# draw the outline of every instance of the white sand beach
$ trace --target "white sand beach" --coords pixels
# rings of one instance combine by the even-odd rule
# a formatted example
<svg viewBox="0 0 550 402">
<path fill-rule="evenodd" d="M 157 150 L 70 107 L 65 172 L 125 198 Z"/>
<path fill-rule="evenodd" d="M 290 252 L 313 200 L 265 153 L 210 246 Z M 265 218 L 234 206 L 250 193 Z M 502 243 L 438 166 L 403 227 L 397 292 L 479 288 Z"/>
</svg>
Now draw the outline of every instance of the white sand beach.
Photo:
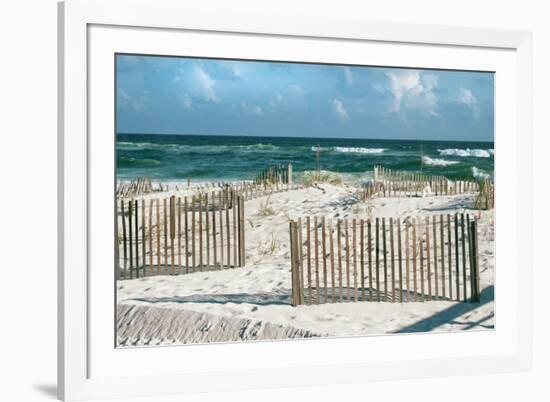
<svg viewBox="0 0 550 402">
<path fill-rule="evenodd" d="M 234 341 L 320 336 L 351 336 L 426 331 L 484 330 L 494 328 L 494 212 L 474 210 L 474 194 L 401 198 L 378 198 L 368 202 L 359 202 L 356 196 L 356 188 L 346 184 L 338 185 L 324 183 L 297 190 L 283 192 L 246 201 L 246 262 L 245 267 L 185 274 L 148 276 L 137 279 L 118 280 L 117 285 L 117 335 L 120 346 L 141 345 L 167 345 L 197 342 Z M 462 212 L 478 216 L 479 261 L 481 298 L 480 304 L 444 300 L 420 302 L 347 302 L 330 304 L 292 306 L 288 220 L 309 215 L 336 219 L 353 218 L 363 219 L 381 217 L 412 217 Z"/>
</svg>

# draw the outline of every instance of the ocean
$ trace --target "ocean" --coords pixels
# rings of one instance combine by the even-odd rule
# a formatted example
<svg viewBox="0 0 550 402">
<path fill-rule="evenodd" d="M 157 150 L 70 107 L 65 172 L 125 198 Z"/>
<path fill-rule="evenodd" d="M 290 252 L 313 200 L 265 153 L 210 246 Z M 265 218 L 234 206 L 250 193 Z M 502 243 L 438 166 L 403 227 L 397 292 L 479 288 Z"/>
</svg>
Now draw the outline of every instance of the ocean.
<svg viewBox="0 0 550 402">
<path fill-rule="evenodd" d="M 193 181 L 221 181 L 253 179 L 258 172 L 270 165 L 292 163 L 294 173 L 316 169 L 316 150 L 319 146 L 321 169 L 340 173 L 346 181 L 364 181 L 371 178 L 373 165 L 379 164 L 392 169 L 429 174 L 444 175 L 452 179 L 493 177 L 494 168 L 494 142 L 431 141 L 327 138 L 223 136 L 118 134 L 116 143 L 117 179 L 128 180 L 146 176 L 154 180 L 183 181 L 190 177 Z"/>
</svg>

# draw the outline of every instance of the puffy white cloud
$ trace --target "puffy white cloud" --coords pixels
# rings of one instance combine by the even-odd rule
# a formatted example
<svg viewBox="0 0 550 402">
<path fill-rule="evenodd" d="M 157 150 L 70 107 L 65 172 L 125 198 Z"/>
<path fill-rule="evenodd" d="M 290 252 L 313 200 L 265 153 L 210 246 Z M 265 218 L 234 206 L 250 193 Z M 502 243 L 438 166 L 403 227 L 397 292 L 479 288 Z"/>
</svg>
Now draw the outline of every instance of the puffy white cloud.
<svg viewBox="0 0 550 402">
<path fill-rule="evenodd" d="M 343 120 L 349 120 L 349 116 L 347 111 L 344 106 L 343 102 L 339 99 L 335 98 L 331 102 L 333 106 L 334 110 L 338 117 L 342 119 Z"/>
<path fill-rule="evenodd" d="M 458 96 L 458 101 L 463 104 L 469 106 L 473 106 L 477 104 L 477 100 L 475 96 L 469 89 L 460 86 Z"/>
<path fill-rule="evenodd" d="M 421 73 L 417 70 L 396 70 L 385 73 L 390 81 L 390 90 L 393 96 L 393 101 L 390 107 L 390 111 L 400 113 L 403 105 L 412 109 L 421 109 L 432 115 L 437 115 L 437 104 L 438 98 L 434 91 L 438 83 L 438 79 L 437 75 L 430 73 L 425 74 Z"/>
<path fill-rule="evenodd" d="M 205 70 L 201 66 L 195 65 L 193 71 L 193 75 L 199 88 L 204 98 L 209 101 L 216 102 L 221 101 L 215 91 L 215 82 Z"/>
</svg>

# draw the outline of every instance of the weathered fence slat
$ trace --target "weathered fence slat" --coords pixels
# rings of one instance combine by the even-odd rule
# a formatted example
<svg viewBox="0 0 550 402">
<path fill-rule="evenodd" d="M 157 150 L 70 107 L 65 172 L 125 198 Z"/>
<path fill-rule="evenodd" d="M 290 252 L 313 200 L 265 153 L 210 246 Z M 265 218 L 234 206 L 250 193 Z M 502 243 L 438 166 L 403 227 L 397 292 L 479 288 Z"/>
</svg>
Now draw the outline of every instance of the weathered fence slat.
<svg viewBox="0 0 550 402">
<path fill-rule="evenodd" d="M 337 224 L 337 236 L 338 258 L 338 268 L 339 290 L 339 302 L 343 302 L 343 288 L 342 281 L 343 283 L 342 268 L 342 256 L 341 235 L 342 237 L 341 230 L 341 223 L 342 223 L 341 219 L 338 219 Z"/>
<path fill-rule="evenodd" d="M 315 256 L 314 260 L 315 268 L 315 277 L 316 299 L 316 304 L 320 304 L 320 289 L 319 266 L 319 252 L 318 229 L 318 219 L 316 215 L 314 218 L 314 250 Z"/>
<path fill-rule="evenodd" d="M 323 216 L 322 219 L 322 253 L 323 259 L 322 257 L 323 265 L 323 274 L 324 296 L 324 302 L 328 304 L 328 289 L 327 266 L 327 262 L 326 255 L 327 257 L 326 248 L 326 227 L 325 216 Z"/>
<path fill-rule="evenodd" d="M 329 230 L 330 234 L 329 238 L 330 242 L 330 257 L 331 277 L 331 302 L 335 304 L 335 274 L 334 251 L 334 231 L 332 219 L 329 222 Z"/>
<path fill-rule="evenodd" d="M 308 291 L 308 304 L 312 304 L 312 286 L 311 263 L 311 246 L 310 223 L 310 218 L 309 215 L 306 219 L 306 246 L 307 252 L 306 250 L 307 262 L 307 275 L 308 285 L 307 287 Z"/>
</svg>

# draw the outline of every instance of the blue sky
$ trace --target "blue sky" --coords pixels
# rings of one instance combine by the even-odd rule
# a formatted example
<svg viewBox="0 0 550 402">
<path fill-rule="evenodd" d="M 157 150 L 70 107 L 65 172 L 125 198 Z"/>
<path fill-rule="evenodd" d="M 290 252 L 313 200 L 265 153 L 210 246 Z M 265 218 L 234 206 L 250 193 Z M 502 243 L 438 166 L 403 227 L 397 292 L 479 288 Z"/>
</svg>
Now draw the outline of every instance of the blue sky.
<svg viewBox="0 0 550 402">
<path fill-rule="evenodd" d="M 494 112 L 493 105 L 494 81 L 492 73 L 467 72 L 287 63 L 118 55 L 116 61 L 117 87 L 117 132 L 124 133 L 277 136 L 445 140 L 493 141 L 494 129 Z"/>
</svg>

